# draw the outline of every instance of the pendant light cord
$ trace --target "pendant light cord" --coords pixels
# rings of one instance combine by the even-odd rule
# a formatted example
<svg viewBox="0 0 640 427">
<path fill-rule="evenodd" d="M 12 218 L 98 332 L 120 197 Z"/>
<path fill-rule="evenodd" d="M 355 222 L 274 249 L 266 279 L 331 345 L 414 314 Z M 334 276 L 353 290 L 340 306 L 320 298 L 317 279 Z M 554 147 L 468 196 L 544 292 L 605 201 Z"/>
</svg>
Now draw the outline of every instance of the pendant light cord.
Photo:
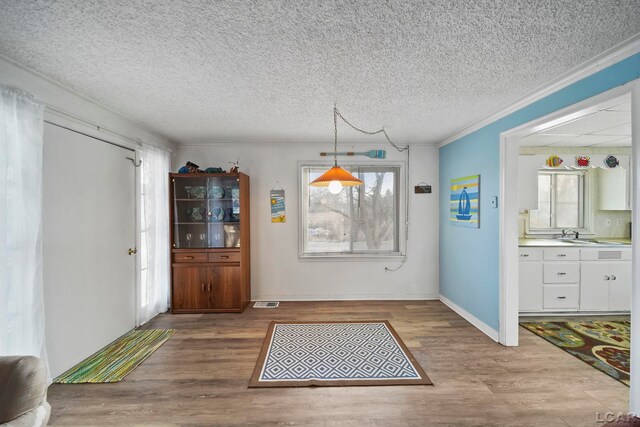
<svg viewBox="0 0 640 427">
<path fill-rule="evenodd" d="M 334 166 L 337 166 L 337 116 L 339 113 L 335 105 L 334 106 Z"/>
<path fill-rule="evenodd" d="M 367 131 L 359 128 L 355 126 L 342 116 L 336 106 L 334 106 L 334 116 L 335 138 L 335 145 L 336 149 L 333 152 L 337 151 L 337 117 L 339 117 L 348 125 L 353 129 L 364 134 L 369 135 L 375 135 L 381 133 L 384 135 L 387 140 L 397 151 L 401 152 L 409 150 L 409 145 L 403 146 L 405 147 L 400 147 L 393 142 L 389 137 L 384 128 L 376 131 Z"/>
<path fill-rule="evenodd" d="M 342 116 L 334 103 L 334 164 L 337 165 L 337 119 L 338 117 L 353 129 L 361 133 L 368 135 L 374 135 L 382 133 L 390 144 L 399 152 L 406 151 L 407 157 L 406 191 L 405 204 L 406 219 L 405 228 L 405 242 L 408 247 L 409 233 L 409 184 L 410 162 L 409 149 L 410 147 L 408 143 L 405 147 L 400 147 L 391 140 L 384 128 L 376 131 L 367 131 L 359 128 L 350 123 L 347 119 Z M 389 271 L 394 272 L 400 269 L 405 264 L 407 255 L 405 251 L 405 256 L 398 268 L 392 269 L 385 267 L 385 271 Z"/>
</svg>

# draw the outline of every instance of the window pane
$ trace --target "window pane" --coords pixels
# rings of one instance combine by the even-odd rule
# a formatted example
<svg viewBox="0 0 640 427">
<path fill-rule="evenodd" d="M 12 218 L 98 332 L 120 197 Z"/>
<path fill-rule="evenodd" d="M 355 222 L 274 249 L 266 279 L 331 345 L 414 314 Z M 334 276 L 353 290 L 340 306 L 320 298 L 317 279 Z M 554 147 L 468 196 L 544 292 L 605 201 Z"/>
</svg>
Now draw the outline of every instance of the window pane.
<svg viewBox="0 0 640 427">
<path fill-rule="evenodd" d="M 395 195 L 395 173 L 391 171 L 379 171 L 361 170 L 357 177 L 366 183 L 362 186 L 353 188 L 353 251 L 374 250 L 381 250 L 392 251 L 396 250 L 395 234 L 396 230 L 395 223 L 396 210 Z"/>
<path fill-rule="evenodd" d="M 349 192 L 344 190 L 336 195 L 331 194 L 326 187 L 308 187 L 309 195 L 307 215 L 307 252 L 339 252 L 350 251 L 350 235 L 351 231 L 350 220 Z M 309 180 L 306 185 L 325 172 L 327 168 L 312 168 L 309 172 Z"/>
<path fill-rule="evenodd" d="M 529 211 L 529 229 L 539 231 L 556 232 L 561 229 L 570 227 L 577 228 L 582 227 L 582 211 L 584 204 L 583 197 L 584 172 L 560 172 L 540 171 L 538 177 L 538 191 L 539 209 Z"/>
<path fill-rule="evenodd" d="M 538 176 L 538 204 L 539 210 L 530 210 L 530 229 L 547 229 L 552 226 L 551 219 L 551 175 L 547 174 L 540 174 Z"/>
<path fill-rule="evenodd" d="M 581 177 L 578 175 L 559 174 L 556 178 L 556 228 L 575 227 L 579 227 L 580 187 L 579 182 Z"/>
</svg>

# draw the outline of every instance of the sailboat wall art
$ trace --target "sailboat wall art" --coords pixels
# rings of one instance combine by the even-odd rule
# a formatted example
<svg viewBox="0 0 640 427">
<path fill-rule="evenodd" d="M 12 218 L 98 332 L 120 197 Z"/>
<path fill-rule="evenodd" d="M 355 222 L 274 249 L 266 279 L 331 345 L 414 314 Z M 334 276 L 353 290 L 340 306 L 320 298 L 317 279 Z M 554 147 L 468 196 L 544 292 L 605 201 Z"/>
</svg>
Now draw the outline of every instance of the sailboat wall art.
<svg viewBox="0 0 640 427">
<path fill-rule="evenodd" d="M 450 212 L 450 221 L 452 225 L 456 226 L 472 228 L 479 228 L 480 198 L 480 175 L 474 175 L 465 177 L 453 179 L 451 181 Z"/>
</svg>

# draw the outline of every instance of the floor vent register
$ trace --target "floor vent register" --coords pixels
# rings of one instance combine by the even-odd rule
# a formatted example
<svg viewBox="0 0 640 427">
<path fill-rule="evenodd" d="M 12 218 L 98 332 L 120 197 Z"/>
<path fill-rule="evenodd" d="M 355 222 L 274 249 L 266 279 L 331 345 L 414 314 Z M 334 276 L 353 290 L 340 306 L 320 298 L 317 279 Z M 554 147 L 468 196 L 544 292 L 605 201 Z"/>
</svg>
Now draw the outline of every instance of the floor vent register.
<svg viewBox="0 0 640 427">
<path fill-rule="evenodd" d="M 254 304 L 253 308 L 278 308 L 279 304 L 279 302 L 269 301 L 259 301 Z"/>
</svg>

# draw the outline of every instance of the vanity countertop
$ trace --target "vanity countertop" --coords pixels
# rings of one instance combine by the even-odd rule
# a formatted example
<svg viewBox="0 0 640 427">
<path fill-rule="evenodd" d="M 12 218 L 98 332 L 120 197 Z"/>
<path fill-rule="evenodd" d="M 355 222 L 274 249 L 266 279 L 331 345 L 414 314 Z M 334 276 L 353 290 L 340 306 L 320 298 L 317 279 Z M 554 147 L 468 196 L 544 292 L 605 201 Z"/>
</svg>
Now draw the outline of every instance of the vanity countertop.
<svg viewBox="0 0 640 427">
<path fill-rule="evenodd" d="M 631 238 L 603 238 L 575 239 L 549 239 L 521 238 L 519 241 L 519 247 L 601 247 L 629 247 L 631 244 Z"/>
</svg>

